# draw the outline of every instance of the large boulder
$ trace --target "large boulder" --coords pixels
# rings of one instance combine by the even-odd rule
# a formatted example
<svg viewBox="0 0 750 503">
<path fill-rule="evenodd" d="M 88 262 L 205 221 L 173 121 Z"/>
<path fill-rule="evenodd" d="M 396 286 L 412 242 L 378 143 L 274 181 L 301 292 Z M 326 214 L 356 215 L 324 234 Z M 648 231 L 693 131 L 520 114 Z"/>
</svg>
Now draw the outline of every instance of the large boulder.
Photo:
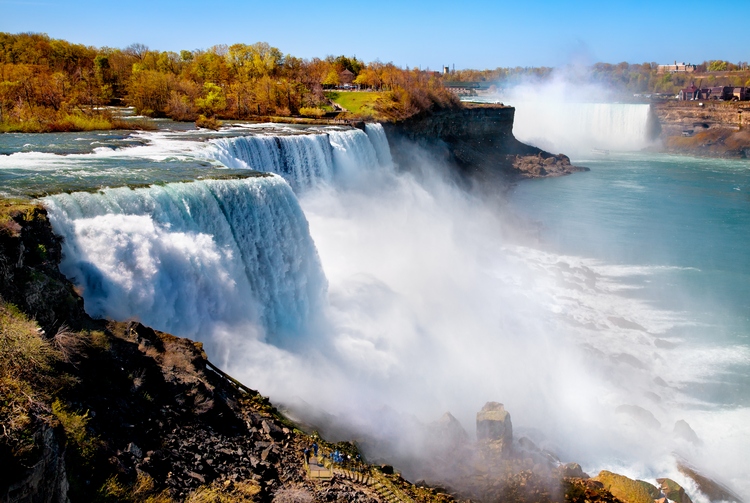
<svg viewBox="0 0 750 503">
<path fill-rule="evenodd" d="M 627 477 L 604 470 L 599 473 L 593 480 L 602 483 L 604 487 L 614 496 L 624 503 L 653 503 L 654 501 L 644 486 L 640 483 Z"/>
<path fill-rule="evenodd" d="M 469 444 L 469 437 L 467 433 L 460 423 L 450 412 L 446 412 L 440 419 L 430 424 L 426 432 L 426 441 L 427 447 L 430 451 L 432 456 L 438 456 L 452 459 L 457 455 L 457 451 L 467 448 Z"/>
<path fill-rule="evenodd" d="M 584 472 L 580 464 L 572 462 L 559 466 L 559 472 L 563 478 L 575 478 L 588 479 L 589 475 Z"/>
<path fill-rule="evenodd" d="M 504 408 L 503 404 L 496 402 L 487 402 L 477 415 L 476 423 L 477 435 L 478 441 L 491 442 L 501 444 L 501 451 L 506 452 L 510 450 L 512 445 L 512 426 L 510 414 Z"/>
<path fill-rule="evenodd" d="M 661 492 L 661 490 L 652 484 L 646 481 L 641 480 L 637 480 L 638 483 L 647 491 L 649 495 L 652 499 L 657 500 L 661 499 L 665 496 Z"/>
<path fill-rule="evenodd" d="M 668 499 L 677 503 L 692 503 L 692 501 L 681 486 L 673 480 L 668 478 L 659 478 L 655 480 L 660 484 L 662 491 Z"/>
</svg>

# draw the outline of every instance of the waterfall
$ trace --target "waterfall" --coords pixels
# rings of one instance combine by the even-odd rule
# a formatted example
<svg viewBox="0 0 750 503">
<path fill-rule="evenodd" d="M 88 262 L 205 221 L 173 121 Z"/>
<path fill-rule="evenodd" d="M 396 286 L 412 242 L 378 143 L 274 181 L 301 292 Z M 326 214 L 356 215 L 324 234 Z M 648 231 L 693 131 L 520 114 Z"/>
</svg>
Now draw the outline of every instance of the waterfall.
<svg viewBox="0 0 750 503">
<path fill-rule="evenodd" d="M 252 323 L 266 332 L 271 340 L 280 340 L 303 330 L 325 296 L 326 282 L 305 217 L 290 186 L 278 175 L 234 180 L 207 180 L 135 189 L 126 188 L 108 189 L 95 193 L 58 194 L 44 199 L 54 231 L 64 238 L 61 271 L 82 290 L 86 309 L 91 316 L 119 320 L 136 319 L 152 327 L 175 334 L 204 340 L 215 327 Z"/>
<path fill-rule="evenodd" d="M 219 161 L 230 168 L 247 169 L 278 174 L 285 178 L 297 191 L 306 189 L 320 182 L 332 183 L 336 181 L 350 179 L 365 171 L 385 167 L 393 167 L 388 144 L 383 128 L 378 124 L 368 124 L 366 133 L 358 129 L 349 129 L 343 130 L 331 129 L 319 134 L 263 135 L 252 135 L 211 140 L 203 155 Z"/>
<path fill-rule="evenodd" d="M 393 163 L 389 145 L 385 132 L 381 124 L 377 123 L 372 124 L 368 123 L 365 127 L 365 131 L 375 149 L 376 154 L 379 164 L 384 167 L 392 167 Z"/>
<path fill-rule="evenodd" d="M 512 103 L 516 108 L 513 133 L 518 139 L 553 152 L 586 153 L 593 148 L 626 151 L 640 150 L 650 144 L 649 127 L 650 106 L 642 104 L 592 103 L 564 103 L 545 101 L 524 101 Z"/>
<path fill-rule="evenodd" d="M 278 173 L 297 189 L 308 188 L 320 180 L 331 181 L 333 176 L 333 167 L 331 147 L 326 135 L 312 134 L 308 135 L 294 135 L 280 136 L 258 135 L 212 140 L 207 155 L 221 162 L 228 167 Z"/>
</svg>

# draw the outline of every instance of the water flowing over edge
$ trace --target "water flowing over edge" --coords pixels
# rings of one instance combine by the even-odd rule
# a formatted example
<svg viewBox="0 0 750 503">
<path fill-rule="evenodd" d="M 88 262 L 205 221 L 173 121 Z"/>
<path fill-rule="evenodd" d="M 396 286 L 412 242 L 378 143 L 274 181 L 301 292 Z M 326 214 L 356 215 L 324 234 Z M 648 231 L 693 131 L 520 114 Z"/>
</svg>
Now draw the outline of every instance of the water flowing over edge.
<svg viewBox="0 0 750 503">
<path fill-rule="evenodd" d="M 278 176 L 235 180 L 212 180 L 170 184 L 132 190 L 128 188 L 108 189 L 95 193 L 58 194 L 44 199 L 54 231 L 64 239 L 61 271 L 82 289 L 87 311 L 90 315 L 118 320 L 137 319 L 158 329 L 204 340 L 216 324 L 252 323 L 262 327 L 270 338 L 292 337 L 304 331 L 313 313 L 318 311 L 325 293 L 326 283 L 304 214 L 288 184 Z"/>
<path fill-rule="evenodd" d="M 287 180 L 296 191 L 308 189 L 319 183 L 330 183 L 351 181 L 363 171 L 392 167 L 392 161 L 387 140 L 381 124 L 366 124 L 366 133 L 358 129 L 330 130 L 315 134 L 263 135 L 252 135 L 211 140 L 209 147 L 202 153 L 205 157 L 219 161 L 227 167 L 238 169 L 248 169 L 279 174 Z"/>
<path fill-rule="evenodd" d="M 281 260 L 269 261 L 280 271 L 274 276 L 292 279 L 277 282 L 275 277 L 261 279 L 256 285 L 241 278 L 254 268 L 268 268 L 257 265 L 246 267 L 242 244 L 231 244 L 235 236 L 253 236 L 255 244 L 247 245 L 249 261 L 270 250 L 259 250 L 259 238 L 268 222 L 265 217 L 259 217 L 252 223 L 235 225 L 234 219 L 225 217 L 227 223 L 219 222 L 227 204 L 240 209 L 249 195 L 243 191 L 234 199 L 202 185 L 246 183 L 263 185 L 267 189 L 274 184 L 282 186 L 280 201 L 287 198 L 289 208 L 277 210 L 282 214 L 300 212 L 296 198 L 279 176 L 248 181 L 198 182 L 145 189 L 116 189 L 98 194 L 77 194 L 54 196 L 46 199 L 53 218 L 55 200 L 73 199 L 75 204 L 56 203 L 65 210 L 60 227 L 68 226 L 66 241 L 78 241 L 78 257 L 71 268 L 73 277 L 78 273 L 86 302 L 101 310 L 101 316 L 123 319 L 138 317 L 145 323 L 164 330 L 200 339 L 216 325 L 235 326 L 244 322 L 259 326 L 272 337 L 276 334 L 299 334 L 309 321 L 309 315 L 319 309 L 326 282 L 320 267 L 307 276 L 287 273 L 310 246 L 316 260 L 315 246 L 305 228 L 306 237 L 287 232 L 285 223 L 271 224 L 265 242 L 281 249 Z M 383 151 L 378 145 L 378 131 L 334 131 L 327 134 L 296 136 L 306 140 L 286 147 L 293 163 L 310 154 L 314 161 L 286 173 L 296 190 L 305 192 L 322 183 L 334 185 L 383 165 Z M 317 285 L 306 299 L 280 295 L 275 297 L 273 292 L 303 291 L 310 284 Z M 177 186 L 190 186 L 187 196 L 161 195 Z M 227 162 L 235 162 L 244 169 L 252 167 L 240 157 L 227 156 Z M 205 212 L 205 222 L 201 224 L 182 224 L 181 218 L 200 220 Z M 102 195 L 109 196 L 90 204 L 76 201 Z M 278 148 L 280 137 L 270 137 L 269 149 Z M 85 295 L 93 292 L 93 304 Z M 266 191 L 269 200 L 278 197 Z M 77 212 L 76 205 L 87 207 Z M 66 248 L 66 263 L 71 259 Z M 118 190 L 126 195 L 117 197 Z M 108 258 L 114 252 L 116 259 Z"/>
</svg>

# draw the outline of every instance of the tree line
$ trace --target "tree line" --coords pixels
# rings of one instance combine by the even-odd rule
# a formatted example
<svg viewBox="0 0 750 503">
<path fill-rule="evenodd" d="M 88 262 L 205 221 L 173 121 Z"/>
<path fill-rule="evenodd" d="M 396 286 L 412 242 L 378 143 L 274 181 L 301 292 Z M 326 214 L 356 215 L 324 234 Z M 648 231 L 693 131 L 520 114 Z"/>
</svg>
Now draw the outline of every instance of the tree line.
<svg viewBox="0 0 750 503">
<path fill-rule="evenodd" d="M 204 119 L 250 119 L 260 116 L 322 115 L 329 104 L 323 90 L 339 85 L 344 69 L 353 73 L 355 86 L 382 92 L 374 108 L 384 119 L 400 119 L 431 108 L 460 106 L 459 101 L 442 87 L 440 74 L 400 68 L 390 63 L 373 62 L 366 64 L 355 57 L 331 56 L 307 60 L 283 53 L 266 43 L 218 45 L 206 50 L 155 51 L 142 44 L 133 44 L 123 49 L 106 47 L 96 48 L 50 38 L 44 34 L 26 33 L 18 34 L 0 33 L 0 126 L 7 130 L 77 130 L 75 122 L 111 120 L 104 105 L 126 105 L 134 107 L 137 113 L 151 117 L 165 117 L 185 121 Z"/>
</svg>

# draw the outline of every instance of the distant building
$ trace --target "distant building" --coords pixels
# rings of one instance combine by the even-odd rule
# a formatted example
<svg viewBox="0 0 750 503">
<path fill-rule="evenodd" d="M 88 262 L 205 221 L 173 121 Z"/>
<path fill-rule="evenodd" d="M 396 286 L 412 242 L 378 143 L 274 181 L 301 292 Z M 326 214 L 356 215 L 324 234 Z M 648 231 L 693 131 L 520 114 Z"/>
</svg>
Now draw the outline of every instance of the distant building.
<svg viewBox="0 0 750 503">
<path fill-rule="evenodd" d="M 450 72 L 450 68 L 448 66 L 444 66 L 443 69 L 443 75 L 448 75 Z"/>
<path fill-rule="evenodd" d="M 698 89 L 692 82 L 691 85 L 683 89 L 679 92 L 678 99 L 683 101 L 706 100 L 731 101 L 745 101 L 750 100 L 750 88 L 746 87 L 717 86 Z"/>
<path fill-rule="evenodd" d="M 734 87 L 732 91 L 732 99 L 742 101 L 750 100 L 750 88 L 744 87 Z"/>
<path fill-rule="evenodd" d="M 727 101 L 732 100 L 734 88 L 727 86 L 716 86 L 709 88 L 709 95 L 706 97 L 711 100 L 718 100 Z"/>
<path fill-rule="evenodd" d="M 702 99 L 701 90 L 692 83 L 689 87 L 685 88 L 680 91 L 678 96 L 679 100 L 684 101 L 691 101 L 695 100 Z"/>
<path fill-rule="evenodd" d="M 687 64 L 683 62 L 679 64 L 676 60 L 673 65 L 658 65 L 657 69 L 657 73 L 692 73 L 696 71 L 696 65 L 691 64 Z"/>
<path fill-rule="evenodd" d="M 339 80 L 341 85 L 351 85 L 355 77 L 354 73 L 347 69 L 344 69 L 339 75 Z"/>
</svg>

